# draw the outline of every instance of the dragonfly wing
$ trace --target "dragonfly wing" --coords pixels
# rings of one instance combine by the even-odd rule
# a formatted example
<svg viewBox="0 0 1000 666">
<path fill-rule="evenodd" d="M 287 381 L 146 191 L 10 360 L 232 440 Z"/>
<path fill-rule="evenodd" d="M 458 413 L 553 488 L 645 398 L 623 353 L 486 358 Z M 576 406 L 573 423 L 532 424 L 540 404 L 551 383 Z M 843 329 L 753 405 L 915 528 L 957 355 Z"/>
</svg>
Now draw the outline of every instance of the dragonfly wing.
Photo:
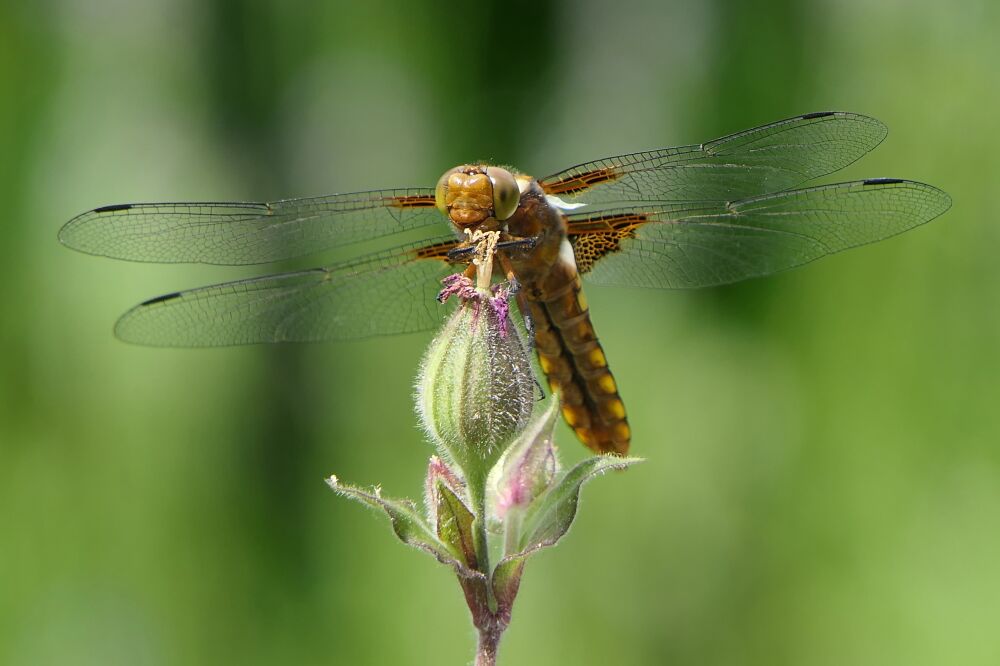
<svg viewBox="0 0 1000 666">
<path fill-rule="evenodd" d="M 786 191 L 732 202 L 679 203 L 673 202 L 568 214 L 569 231 L 580 272 L 595 283 L 660 288 L 692 288 L 724 284 L 785 270 L 845 249 L 887 238 L 929 221 L 949 209 L 951 201 L 946 193 L 927 184 L 895 179 L 873 179 Z"/>
<path fill-rule="evenodd" d="M 601 204 L 647 201 L 730 201 L 791 188 L 804 182 L 836 171 L 852 163 L 879 144 L 886 137 L 887 129 L 880 121 L 866 116 L 842 112 L 823 112 L 803 115 L 744 131 L 706 143 L 617 156 L 578 165 L 538 181 L 545 192 L 570 202 Z"/>
<path fill-rule="evenodd" d="M 197 263 L 235 265 L 262 263 L 292 258 L 414 229 L 429 227 L 442 234 L 447 228 L 447 222 L 435 207 L 433 189 L 395 189 L 332 195 L 323 197 L 292 199 L 268 203 L 155 203 L 111 205 L 86 212 L 68 222 L 59 233 L 60 241 L 78 251 L 125 260 L 167 263 Z"/>
<path fill-rule="evenodd" d="M 129 310 L 116 324 L 115 334 L 124 341 L 151 346 L 204 347 L 274 342 L 358 339 L 380 335 L 415 332 L 435 328 L 446 309 L 435 300 L 442 278 L 453 270 L 446 260 L 448 250 L 456 245 L 453 235 L 428 244 L 404 246 L 328 267 L 236 281 L 179 292 L 151 299 Z"/>
</svg>

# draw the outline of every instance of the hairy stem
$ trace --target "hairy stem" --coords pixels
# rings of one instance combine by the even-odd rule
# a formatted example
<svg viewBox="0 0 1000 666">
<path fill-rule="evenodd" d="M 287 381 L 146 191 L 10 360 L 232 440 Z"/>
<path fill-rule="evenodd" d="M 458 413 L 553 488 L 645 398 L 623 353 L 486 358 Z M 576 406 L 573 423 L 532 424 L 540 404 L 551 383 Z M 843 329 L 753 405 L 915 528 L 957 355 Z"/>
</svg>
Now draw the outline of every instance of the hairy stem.
<svg viewBox="0 0 1000 666">
<path fill-rule="evenodd" d="M 478 570 L 485 575 L 485 580 L 471 580 L 461 581 L 466 594 L 466 599 L 479 635 L 475 666 L 495 666 L 499 642 L 507 624 L 509 613 L 499 613 L 497 601 L 493 590 L 486 529 L 485 478 L 471 478 L 467 480 L 472 510 L 476 517 L 473 523 L 473 528 Z"/>
<path fill-rule="evenodd" d="M 499 627 L 495 627 L 490 629 L 481 629 L 479 633 L 479 639 L 475 663 L 475 666 L 495 666 L 499 642 L 503 629 Z"/>
</svg>

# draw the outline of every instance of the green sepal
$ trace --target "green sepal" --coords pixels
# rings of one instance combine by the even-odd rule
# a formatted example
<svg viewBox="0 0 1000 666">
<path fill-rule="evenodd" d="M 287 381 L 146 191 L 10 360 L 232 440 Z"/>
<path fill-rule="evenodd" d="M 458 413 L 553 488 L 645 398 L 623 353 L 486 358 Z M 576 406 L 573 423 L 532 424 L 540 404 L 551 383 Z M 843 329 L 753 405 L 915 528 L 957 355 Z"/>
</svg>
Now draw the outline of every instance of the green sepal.
<svg viewBox="0 0 1000 666">
<path fill-rule="evenodd" d="M 509 608 L 516 595 L 526 559 L 537 551 L 555 545 L 569 529 L 575 517 L 581 488 L 584 483 L 609 470 L 626 468 L 643 460 L 639 458 L 628 458 L 601 454 L 583 461 L 568 471 L 551 487 L 528 508 L 522 526 L 519 552 L 507 556 L 498 563 L 492 574 L 493 589 L 499 605 Z"/>
<path fill-rule="evenodd" d="M 553 432 L 559 413 L 560 401 L 557 394 L 549 399 L 545 410 L 534 415 L 523 430 L 500 457 L 487 477 L 487 516 L 492 526 L 500 525 L 510 517 L 520 521 L 520 515 L 551 487 L 560 470 L 556 448 L 553 442 Z M 513 512 L 515 516 L 508 516 L 508 512 Z"/>
<path fill-rule="evenodd" d="M 468 507 L 442 479 L 438 478 L 435 483 L 436 521 L 437 536 L 454 552 L 460 554 L 462 563 L 467 567 L 474 570 L 478 567 L 478 560 L 476 556 L 473 528 L 475 517 Z"/>
<path fill-rule="evenodd" d="M 493 571 L 491 582 L 498 609 L 505 614 L 509 615 L 518 591 L 526 560 L 530 553 L 519 553 L 519 554 L 507 557 L 500 561 Z"/>
<path fill-rule="evenodd" d="M 378 487 L 368 490 L 355 486 L 342 484 L 336 476 L 332 476 L 325 480 L 330 488 L 339 495 L 359 502 L 372 508 L 380 509 L 388 515 L 393 531 L 402 542 L 431 554 L 440 562 L 452 567 L 461 578 L 484 578 L 483 574 L 466 566 L 461 553 L 439 539 L 431 528 L 419 514 L 415 504 L 409 500 L 384 498 Z"/>
<path fill-rule="evenodd" d="M 581 462 L 571 469 L 529 508 L 523 523 L 522 536 L 520 542 L 522 551 L 547 547 L 553 545 L 567 532 L 575 518 L 581 486 L 593 478 L 610 470 L 620 470 L 642 461 L 642 458 L 631 458 L 609 455 L 598 455 Z"/>
</svg>

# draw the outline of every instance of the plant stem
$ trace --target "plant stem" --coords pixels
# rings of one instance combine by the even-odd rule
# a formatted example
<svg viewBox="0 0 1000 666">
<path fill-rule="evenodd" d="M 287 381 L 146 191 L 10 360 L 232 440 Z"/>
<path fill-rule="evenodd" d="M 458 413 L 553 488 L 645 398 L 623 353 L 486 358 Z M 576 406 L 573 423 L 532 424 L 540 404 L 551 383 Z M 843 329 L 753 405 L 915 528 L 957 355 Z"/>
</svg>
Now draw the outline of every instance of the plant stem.
<svg viewBox="0 0 1000 666">
<path fill-rule="evenodd" d="M 507 623 L 509 616 L 498 613 L 498 606 L 493 589 L 486 528 L 485 478 L 467 478 L 468 489 L 473 512 L 476 517 L 473 523 L 473 530 L 477 561 L 477 568 L 485 577 L 485 581 L 469 581 L 462 584 L 466 590 L 466 597 L 479 635 L 475 662 L 475 666 L 495 666 L 499 642 Z"/>
<path fill-rule="evenodd" d="M 486 529 L 485 500 L 485 478 L 468 479 L 468 488 L 472 505 L 472 511 L 475 517 L 473 524 L 474 541 L 478 568 L 489 580 L 491 574 L 490 567 L 488 543 Z M 492 590 L 490 590 L 490 597 L 492 600 Z"/>
<path fill-rule="evenodd" d="M 490 580 L 491 570 L 487 532 L 485 492 L 486 479 L 485 474 L 467 477 L 467 485 L 472 511 L 475 517 L 472 525 L 474 545 L 477 559 L 476 568 Z M 490 598 L 492 602 L 492 590 L 490 590 Z"/>
<path fill-rule="evenodd" d="M 495 666 L 499 641 L 502 634 L 502 628 L 496 627 L 491 627 L 479 630 L 479 639 L 475 663 L 475 666 Z"/>
</svg>

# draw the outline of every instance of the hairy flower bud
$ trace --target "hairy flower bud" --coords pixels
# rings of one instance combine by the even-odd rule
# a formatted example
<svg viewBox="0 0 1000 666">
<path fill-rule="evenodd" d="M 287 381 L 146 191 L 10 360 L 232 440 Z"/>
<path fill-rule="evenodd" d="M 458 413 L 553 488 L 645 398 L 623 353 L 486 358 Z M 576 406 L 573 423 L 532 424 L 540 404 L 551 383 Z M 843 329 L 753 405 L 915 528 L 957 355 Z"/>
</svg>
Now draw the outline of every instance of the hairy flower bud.
<svg viewBox="0 0 1000 666">
<path fill-rule="evenodd" d="M 553 440 L 553 431 L 559 412 L 559 401 L 557 396 L 553 396 L 546 411 L 537 415 L 509 448 L 503 454 L 490 473 L 487 484 L 488 509 L 494 521 L 504 521 L 511 510 L 524 509 L 549 488 L 559 469 L 556 447 Z"/>
<path fill-rule="evenodd" d="M 460 276 L 453 276 L 446 281 L 442 299 L 457 293 L 461 302 L 428 349 L 421 364 L 416 393 L 417 409 L 423 426 L 441 452 L 460 467 L 465 475 L 483 478 L 502 451 L 525 426 L 533 408 L 535 384 L 528 351 L 509 318 L 507 292 L 502 289 L 493 294 L 486 290 L 473 288 L 469 280 Z"/>
</svg>

